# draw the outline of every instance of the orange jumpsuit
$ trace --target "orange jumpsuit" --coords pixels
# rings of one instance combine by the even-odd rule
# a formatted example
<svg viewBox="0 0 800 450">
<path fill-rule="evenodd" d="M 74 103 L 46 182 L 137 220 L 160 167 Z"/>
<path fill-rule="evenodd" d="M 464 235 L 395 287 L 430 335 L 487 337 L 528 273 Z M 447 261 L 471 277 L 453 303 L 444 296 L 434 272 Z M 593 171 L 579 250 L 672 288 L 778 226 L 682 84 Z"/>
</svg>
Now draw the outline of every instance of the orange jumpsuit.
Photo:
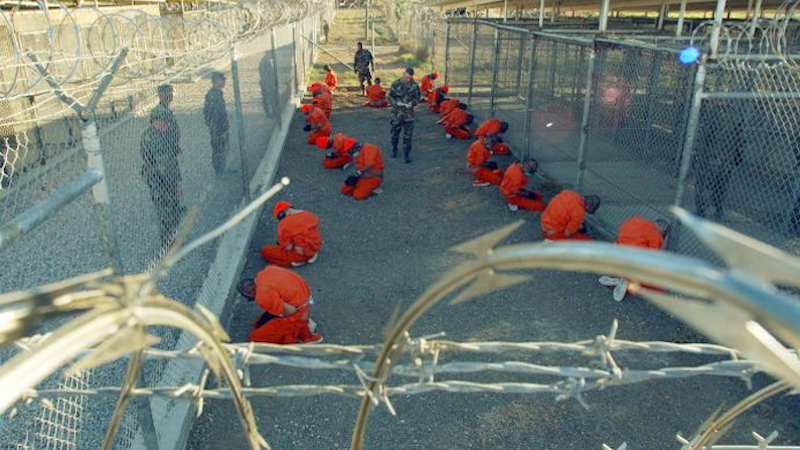
<svg viewBox="0 0 800 450">
<path fill-rule="evenodd" d="M 336 88 L 338 84 L 338 79 L 336 75 L 333 71 L 334 70 L 329 70 L 331 71 L 328 71 L 325 77 L 324 83 L 329 87 L 331 91 L 335 91 Z"/>
<path fill-rule="evenodd" d="M 372 144 L 364 143 L 358 155 L 355 159 L 356 168 L 363 174 L 359 177 L 355 186 L 349 186 L 344 183 L 341 189 L 341 193 L 345 195 L 351 196 L 357 200 L 365 200 L 381 185 L 383 177 L 383 169 L 384 165 L 382 156 L 378 147 Z"/>
<path fill-rule="evenodd" d="M 319 227 L 319 217 L 311 212 L 301 211 L 288 214 L 285 218 L 279 221 L 277 230 L 278 234 L 277 245 L 268 245 L 261 248 L 260 253 L 261 257 L 270 263 L 283 267 L 291 267 L 293 263 L 305 263 L 317 254 L 322 244 L 322 239 Z M 302 248 L 302 253 L 297 252 L 297 248 Z M 291 246 L 291 250 L 286 249 Z"/>
<path fill-rule="evenodd" d="M 325 114 L 327 118 L 330 118 L 332 110 L 333 105 L 333 101 L 331 93 L 322 92 L 312 98 L 312 104 L 316 107 L 321 109 Z"/>
<path fill-rule="evenodd" d="M 542 232 L 545 239 L 554 240 L 592 240 L 587 234 L 580 234 L 579 231 L 584 222 L 585 216 L 585 209 L 584 200 L 582 196 L 576 192 L 569 190 L 563 190 L 551 200 L 542 215 Z M 570 236 L 566 237 L 566 232 L 569 232 Z"/>
<path fill-rule="evenodd" d="M 331 150 L 334 154 L 333 158 L 326 156 L 323 163 L 324 169 L 339 169 L 352 161 L 352 156 L 345 151 L 344 146 L 345 141 L 350 137 L 342 133 L 338 133 L 332 136 L 332 146 Z"/>
<path fill-rule="evenodd" d="M 482 123 L 474 133 L 475 137 L 479 137 L 484 138 L 488 137 L 494 140 L 500 134 L 501 128 L 501 121 L 493 118 Z M 496 142 L 491 149 L 492 153 L 500 155 L 506 155 L 510 153 L 510 149 L 507 144 L 500 142 Z"/>
<path fill-rule="evenodd" d="M 306 122 L 313 127 L 309 134 L 308 143 L 312 145 L 316 143 L 317 138 L 330 136 L 332 131 L 330 122 L 325 115 L 322 109 L 315 107 L 310 114 L 307 115 Z"/>
<path fill-rule="evenodd" d="M 329 86 L 323 83 L 315 82 L 310 86 L 310 90 L 313 92 L 320 90 L 324 93 L 331 94 L 332 96 L 332 92 Z"/>
<path fill-rule="evenodd" d="M 422 77 L 419 85 L 420 89 L 420 94 L 421 101 L 429 101 L 431 92 L 433 91 L 433 81 L 429 74 Z"/>
<path fill-rule="evenodd" d="M 500 184 L 500 190 L 505 197 L 508 203 L 515 205 L 527 210 L 539 212 L 543 211 L 545 207 L 541 194 L 535 193 L 535 198 L 531 198 L 523 194 L 528 184 L 528 179 L 519 163 L 515 162 L 506 169 Z"/>
<path fill-rule="evenodd" d="M 620 227 L 616 243 L 618 244 L 655 250 L 660 250 L 664 243 L 664 239 L 655 224 L 655 223 L 640 216 L 633 216 L 625 221 Z"/>
<path fill-rule="evenodd" d="M 458 109 L 460 102 L 458 99 L 449 99 L 442 102 L 439 108 L 440 117 L 444 118 L 451 112 L 456 109 Z"/>
<path fill-rule="evenodd" d="M 366 94 L 369 100 L 364 106 L 381 108 L 389 106 L 388 100 L 386 98 L 386 91 L 383 87 L 379 85 L 374 84 L 367 87 L 366 90 Z"/>
<path fill-rule="evenodd" d="M 279 344 L 294 344 L 317 340 L 319 336 L 312 333 L 309 328 L 310 290 L 305 281 L 298 275 L 290 270 L 275 266 L 268 266 L 257 274 L 255 281 L 255 303 L 265 310 L 265 314 L 256 322 L 257 327 L 250 333 L 249 340 L 255 342 L 259 342 Z M 279 317 L 283 312 L 285 302 L 298 309 L 294 314 L 284 317 Z M 267 321 L 259 326 L 262 320 Z"/>
<path fill-rule="evenodd" d="M 467 159 L 469 167 L 472 169 L 473 176 L 475 179 L 488 182 L 494 185 L 500 185 L 502 180 L 502 175 L 500 170 L 492 170 L 483 166 L 490 159 L 490 153 L 488 148 L 486 148 L 482 140 L 476 140 L 470 147 L 468 151 Z"/>
<path fill-rule="evenodd" d="M 466 125 L 469 115 L 465 110 L 456 108 L 442 119 L 441 123 L 445 128 L 445 133 L 459 139 L 469 139 L 471 136 L 470 130 Z"/>
<path fill-rule="evenodd" d="M 440 113 L 440 106 L 443 101 L 445 101 L 445 94 L 441 91 L 441 87 L 431 92 L 429 96 L 428 103 L 428 108 L 432 111 L 436 113 Z"/>
</svg>

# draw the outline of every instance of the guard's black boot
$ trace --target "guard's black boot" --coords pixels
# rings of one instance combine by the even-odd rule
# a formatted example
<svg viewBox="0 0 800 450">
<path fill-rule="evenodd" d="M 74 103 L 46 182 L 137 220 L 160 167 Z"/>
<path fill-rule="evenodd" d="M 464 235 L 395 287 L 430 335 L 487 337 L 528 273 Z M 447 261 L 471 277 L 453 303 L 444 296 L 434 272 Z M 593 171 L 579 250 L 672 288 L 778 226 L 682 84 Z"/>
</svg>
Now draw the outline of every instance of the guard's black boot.
<svg viewBox="0 0 800 450">
<path fill-rule="evenodd" d="M 393 158 L 397 158 L 398 156 L 398 152 L 396 148 L 393 148 L 391 156 Z"/>
<path fill-rule="evenodd" d="M 410 153 L 405 153 L 405 162 L 406 164 L 410 164 L 412 161 L 410 155 Z"/>
</svg>

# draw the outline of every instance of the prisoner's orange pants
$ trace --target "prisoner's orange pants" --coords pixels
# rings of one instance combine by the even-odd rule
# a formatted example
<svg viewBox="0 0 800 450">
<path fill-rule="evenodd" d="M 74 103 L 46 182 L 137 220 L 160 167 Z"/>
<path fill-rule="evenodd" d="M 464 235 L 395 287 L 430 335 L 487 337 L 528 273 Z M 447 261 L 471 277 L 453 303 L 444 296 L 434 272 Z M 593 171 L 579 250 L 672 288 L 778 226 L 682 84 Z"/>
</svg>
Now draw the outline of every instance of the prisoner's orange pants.
<svg viewBox="0 0 800 450">
<path fill-rule="evenodd" d="M 491 170 L 482 166 L 480 169 L 473 171 L 473 177 L 482 181 L 485 181 L 498 186 L 502 183 L 502 173 L 498 170 Z"/>
<path fill-rule="evenodd" d="M 470 131 L 466 129 L 461 128 L 449 127 L 445 127 L 445 133 L 459 139 L 470 139 L 471 135 Z"/>
<path fill-rule="evenodd" d="M 388 107 L 389 105 L 388 100 L 384 99 L 380 100 L 378 100 L 370 101 L 364 104 L 363 106 L 367 107 L 380 108 Z"/>
<path fill-rule="evenodd" d="M 268 245 L 260 248 L 260 254 L 262 258 L 272 264 L 287 268 L 292 266 L 292 263 L 306 263 L 313 255 L 302 255 L 293 251 L 287 251 L 277 245 Z"/>
<path fill-rule="evenodd" d="M 261 326 L 251 331 L 249 340 L 253 342 L 271 343 L 276 344 L 289 345 L 304 342 L 310 340 L 313 335 L 309 329 L 308 314 L 307 312 L 299 312 L 287 317 L 276 317 L 271 319 Z"/>
<path fill-rule="evenodd" d="M 309 134 L 307 142 L 310 144 L 315 145 L 318 138 L 323 137 L 329 137 L 331 132 L 331 130 L 326 130 L 322 129 L 324 130 L 319 130 L 311 131 Z"/>
<path fill-rule="evenodd" d="M 325 158 L 323 164 L 325 169 L 336 169 L 340 168 L 344 166 L 352 161 L 352 156 L 345 154 L 347 155 L 341 155 L 334 158 Z"/>
<path fill-rule="evenodd" d="M 351 186 L 344 184 L 341 189 L 341 193 L 352 197 L 357 200 L 365 200 L 381 185 L 382 181 L 381 179 L 376 177 L 365 178 L 359 178 L 355 186 Z"/>
<path fill-rule="evenodd" d="M 543 203 L 541 194 L 537 194 L 536 198 L 531 198 L 523 196 L 517 195 L 505 196 L 508 203 L 512 204 L 524 209 L 536 212 L 542 212 L 545 208 L 545 204 Z"/>
</svg>

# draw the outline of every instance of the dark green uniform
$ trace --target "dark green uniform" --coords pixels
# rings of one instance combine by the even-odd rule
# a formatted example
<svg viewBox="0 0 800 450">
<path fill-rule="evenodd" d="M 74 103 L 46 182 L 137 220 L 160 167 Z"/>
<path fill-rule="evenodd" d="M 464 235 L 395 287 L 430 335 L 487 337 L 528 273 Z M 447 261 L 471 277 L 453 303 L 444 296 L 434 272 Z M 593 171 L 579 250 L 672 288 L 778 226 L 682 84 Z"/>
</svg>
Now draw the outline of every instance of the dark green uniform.
<svg viewBox="0 0 800 450">
<path fill-rule="evenodd" d="M 362 93 L 365 91 L 365 80 L 368 87 L 372 84 L 371 66 L 374 68 L 373 56 L 369 50 L 361 49 L 356 52 L 354 58 L 354 70 L 358 77 Z"/>
<path fill-rule="evenodd" d="M 400 133 L 402 129 L 403 135 L 403 148 L 406 159 L 410 159 L 414 125 L 414 107 L 420 102 L 420 92 L 419 87 L 414 80 L 405 81 L 401 78 L 393 82 L 388 95 L 388 99 L 391 106 L 391 129 L 392 151 L 393 158 L 397 156 Z"/>
<path fill-rule="evenodd" d="M 216 174 L 220 174 L 224 172 L 226 159 L 229 149 L 229 124 L 226 106 L 222 90 L 214 87 L 213 87 L 206 93 L 203 111 L 205 123 L 209 130 L 211 140 L 212 156 L 212 165 Z"/>
<path fill-rule="evenodd" d="M 140 142 L 140 151 L 143 162 L 141 173 L 149 189 L 159 223 L 161 242 L 164 246 L 171 242 L 180 223 L 184 210 L 181 201 L 181 186 L 182 182 L 178 157 L 180 152 L 179 148 L 173 141 L 175 133 L 171 124 L 168 129 L 163 133 L 150 126 L 145 130 Z M 170 125 L 170 116 L 174 121 L 174 116 L 169 115 L 159 108 L 167 109 L 159 105 L 150 116 L 164 120 Z"/>
</svg>

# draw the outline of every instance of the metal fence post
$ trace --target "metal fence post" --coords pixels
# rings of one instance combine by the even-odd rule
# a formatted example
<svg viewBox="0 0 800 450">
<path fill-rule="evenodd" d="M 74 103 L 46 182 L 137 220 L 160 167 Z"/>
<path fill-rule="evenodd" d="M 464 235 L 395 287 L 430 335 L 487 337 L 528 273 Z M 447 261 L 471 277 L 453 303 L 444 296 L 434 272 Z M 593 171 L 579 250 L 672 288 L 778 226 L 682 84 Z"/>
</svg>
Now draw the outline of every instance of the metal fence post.
<svg viewBox="0 0 800 450">
<path fill-rule="evenodd" d="M 595 42 L 591 50 L 588 65 L 587 75 L 581 125 L 581 132 L 577 159 L 578 171 L 576 182 L 576 190 L 582 194 L 585 175 L 586 162 L 585 160 L 587 140 L 590 124 L 590 117 L 591 105 L 593 97 L 593 85 L 597 54 L 597 47 Z"/>
<path fill-rule="evenodd" d="M 450 49 L 450 20 L 448 19 L 445 23 L 446 35 L 444 55 L 444 72 L 443 74 L 445 86 L 448 82 L 449 57 Z"/>
<path fill-rule="evenodd" d="M 515 92 L 518 93 L 521 87 L 521 80 L 522 76 L 523 62 L 525 47 L 524 43 L 530 41 L 530 33 L 524 39 L 520 39 L 520 43 L 517 58 L 518 63 L 517 66 L 517 72 L 515 80 Z"/>
<path fill-rule="evenodd" d="M 477 29 L 478 25 L 477 18 L 477 13 L 473 22 L 473 27 L 471 47 L 471 52 L 469 74 L 468 98 L 467 103 L 471 109 L 472 106 L 473 87 L 475 64 L 475 60 L 477 41 Z"/>
<path fill-rule="evenodd" d="M 276 38 L 275 27 L 270 27 L 272 61 L 274 80 L 274 100 L 276 105 L 281 105 L 281 98 L 279 76 L 277 55 L 276 50 Z M 283 129 L 282 114 L 280 107 L 276 109 L 279 129 Z"/>
<path fill-rule="evenodd" d="M 300 82 L 299 65 L 297 59 L 297 26 L 296 22 L 292 24 L 292 61 L 294 68 L 294 86 L 293 95 L 295 95 L 299 92 L 300 86 Z"/>
<path fill-rule="evenodd" d="M 241 95 L 239 71 L 235 43 L 233 43 L 230 50 L 231 64 L 231 74 L 234 97 L 234 110 L 235 114 L 238 139 L 238 147 L 240 159 L 240 163 L 241 177 L 244 195 L 245 199 L 250 199 L 250 192 L 248 184 L 249 176 L 247 169 L 246 158 L 246 147 L 245 143 L 246 135 L 244 127 L 243 111 Z"/>
<path fill-rule="evenodd" d="M 500 29 L 495 26 L 494 40 L 494 44 L 492 56 L 492 70 L 491 77 L 490 100 L 490 117 L 494 117 L 495 105 L 495 98 L 497 94 L 497 79 L 498 65 L 500 53 L 499 42 Z"/>
<path fill-rule="evenodd" d="M 533 89 L 533 75 L 536 39 L 535 34 L 529 31 L 528 40 L 527 40 L 529 47 L 528 51 L 527 84 L 527 90 L 525 106 L 525 121 L 523 130 L 525 142 L 524 159 L 529 159 L 531 154 L 531 147 L 532 135 L 530 126 L 532 118 L 532 110 L 531 112 Z"/>
</svg>

